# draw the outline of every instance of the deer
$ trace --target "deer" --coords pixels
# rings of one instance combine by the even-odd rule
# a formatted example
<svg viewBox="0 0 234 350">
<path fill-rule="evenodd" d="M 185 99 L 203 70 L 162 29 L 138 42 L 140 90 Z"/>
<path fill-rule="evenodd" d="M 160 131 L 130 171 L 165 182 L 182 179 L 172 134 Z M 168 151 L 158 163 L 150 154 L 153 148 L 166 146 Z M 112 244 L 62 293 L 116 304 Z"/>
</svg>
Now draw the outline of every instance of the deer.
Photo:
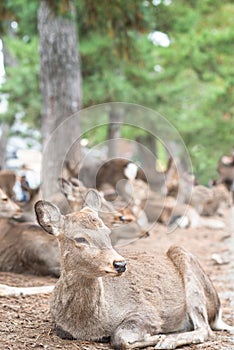
<svg viewBox="0 0 234 350">
<path fill-rule="evenodd" d="M 146 229 L 143 228 L 138 222 L 138 213 L 135 214 L 131 209 L 125 202 L 118 200 L 114 202 L 115 206 L 110 202 L 106 200 L 103 193 L 99 191 L 101 200 L 101 209 L 99 213 L 100 217 L 111 230 L 111 240 L 113 245 L 116 245 L 121 240 L 127 240 L 130 242 L 134 241 L 137 239 L 147 237 L 149 234 Z M 89 190 L 81 181 L 75 178 L 71 178 L 67 180 L 63 178 L 58 179 L 61 191 L 65 196 L 67 200 L 72 211 L 80 210 L 83 206 L 85 196 Z"/>
<path fill-rule="evenodd" d="M 132 209 L 137 216 L 137 213 L 142 221 L 143 218 L 143 223 L 152 222 L 150 223 L 159 222 L 168 226 L 169 231 L 170 231 L 177 227 L 184 228 L 192 227 L 193 228 L 205 227 L 215 229 L 221 229 L 225 227 L 225 225 L 222 221 L 214 219 L 202 218 L 196 208 L 192 205 L 181 203 L 178 197 L 176 199 L 171 196 L 162 197 L 161 194 L 154 192 L 146 183 L 141 180 L 136 178 L 137 168 L 135 164 L 131 163 L 125 168 L 125 175 L 128 181 L 121 189 L 121 192 L 127 201 L 132 203 Z M 224 200 L 223 191 L 215 191 L 215 195 L 211 189 L 207 189 L 212 193 L 213 203 L 208 203 L 206 208 L 204 205 L 204 210 L 218 209 L 215 207 L 215 203 L 221 204 L 221 199 Z M 146 215 L 146 220 L 144 220 L 144 215 Z"/>
<path fill-rule="evenodd" d="M 51 275 L 58 277 L 60 273 L 60 268 L 59 251 L 57 241 L 53 235 L 45 234 L 44 230 L 37 224 L 29 223 L 18 223 L 13 219 L 21 215 L 21 208 L 15 203 L 0 189 L 0 271 L 22 273 L 27 273 L 37 275 Z"/>
<path fill-rule="evenodd" d="M 147 178 L 143 170 L 135 165 L 135 164 L 127 159 L 123 158 L 115 158 L 103 163 L 99 168 L 96 175 L 96 185 L 98 190 L 103 183 L 108 183 L 115 187 L 118 182 L 123 179 L 127 179 L 125 171 L 126 167 L 127 167 L 131 164 L 136 166 L 137 170 L 136 171 L 136 178 L 140 179 L 146 182 L 147 182 Z"/>
<path fill-rule="evenodd" d="M 178 246 L 173 246 L 164 254 L 151 255 L 148 253 L 130 252 L 124 257 L 124 251 L 118 252 L 113 248 L 110 238 L 110 230 L 97 215 L 101 205 L 100 195 L 94 190 L 89 190 L 86 195 L 84 206 L 80 211 L 68 214 L 63 216 L 57 207 L 50 202 L 42 200 L 36 203 L 35 210 L 38 222 L 44 230 L 57 237 L 60 251 L 61 263 L 61 274 L 52 293 L 51 304 L 51 314 L 57 335 L 64 338 L 99 342 L 109 340 L 113 349 L 142 348 L 155 345 L 155 349 L 173 349 L 188 344 L 197 344 L 202 343 L 212 338 L 213 330 L 225 330 L 233 333 L 234 327 L 223 322 L 219 297 L 213 284 L 202 268 L 195 256 Z"/>
<path fill-rule="evenodd" d="M 26 203 L 16 202 L 20 207 L 22 211 L 21 215 L 14 219 L 18 222 L 36 222 L 35 218 L 34 207 L 35 203 L 41 198 L 40 193 L 40 186 L 38 187 L 33 189 L 29 188 L 27 190 L 29 194 L 29 199 Z"/>
<path fill-rule="evenodd" d="M 219 174 L 219 177 L 216 182 L 218 184 L 222 184 L 222 183 L 231 191 L 232 195 L 232 206 L 234 206 L 234 148 L 233 148 L 230 154 L 222 156 L 219 160 L 217 169 Z"/>
<path fill-rule="evenodd" d="M 178 227 L 181 228 L 192 228 L 196 229 L 204 227 L 211 229 L 217 229 L 217 230 L 225 228 L 225 223 L 220 220 L 200 216 L 196 209 L 192 205 L 180 203 L 173 197 L 169 196 L 164 197 L 156 196 L 153 198 L 149 198 L 146 203 L 144 209 L 144 210 L 150 223 L 157 222 L 161 223 L 167 226 L 169 232 L 171 232 Z"/>
<path fill-rule="evenodd" d="M 232 151 L 229 155 L 225 155 L 223 156 L 219 159 L 217 169 L 219 174 L 219 178 L 217 181 L 217 183 L 225 183 L 230 190 L 232 184 L 234 181 L 234 147 Z"/>
<path fill-rule="evenodd" d="M 200 215 L 205 216 L 211 216 L 216 214 L 222 216 L 223 212 L 223 209 L 231 207 L 231 194 L 228 190 L 224 184 L 220 183 L 215 185 L 210 188 L 200 185 L 195 186 L 192 191 L 191 202 L 190 204 L 195 208 Z"/>
<path fill-rule="evenodd" d="M 0 218 L 10 218 L 14 216 L 17 217 L 21 215 L 21 208 L 8 197 L 4 191 L 0 188 Z"/>
<path fill-rule="evenodd" d="M 11 198 L 15 195 L 14 194 L 13 188 L 16 180 L 16 176 L 14 172 L 10 170 L 6 169 L 2 169 L 1 171 L 0 169 L 0 186 L 5 193 Z"/>
</svg>

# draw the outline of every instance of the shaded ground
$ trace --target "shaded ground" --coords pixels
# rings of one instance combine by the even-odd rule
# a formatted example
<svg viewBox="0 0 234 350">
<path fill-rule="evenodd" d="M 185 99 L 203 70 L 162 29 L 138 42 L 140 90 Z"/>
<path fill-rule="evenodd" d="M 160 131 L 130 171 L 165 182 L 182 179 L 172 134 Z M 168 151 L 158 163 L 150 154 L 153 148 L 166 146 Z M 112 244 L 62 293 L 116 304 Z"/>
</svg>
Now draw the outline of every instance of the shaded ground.
<svg viewBox="0 0 234 350">
<path fill-rule="evenodd" d="M 218 290 L 221 300 L 223 308 L 224 320 L 230 324 L 234 325 L 234 233 L 231 234 L 229 213 L 227 212 L 225 218 L 227 229 L 217 231 L 209 229 L 199 229 L 177 230 L 173 233 L 167 235 L 165 227 L 159 225 L 153 231 L 149 238 L 135 242 L 127 249 L 148 250 L 152 251 L 156 254 L 160 251 L 164 251 L 173 243 L 179 244 L 197 255 L 204 269 L 210 276 Z M 0 349 L 5 350 L 12 349 L 16 350 L 25 349 L 43 349 L 52 350 L 56 349 L 73 350 L 79 349 L 83 350 L 102 349 L 109 349 L 108 344 L 100 344 L 94 343 L 62 340 L 53 333 L 49 310 L 49 295 L 40 295 L 15 298 L 8 298 L 4 297 L 0 298 Z M 54 284 L 57 279 L 49 278 L 20 275 L 9 273 L 0 273 L 0 283 L 10 284 L 16 286 L 30 286 Z M 184 350 L 193 350 L 197 349 L 208 350 L 234 350 L 234 336 L 224 332 L 216 332 L 213 340 L 200 345 L 194 345 L 183 347 Z M 215 260 L 211 259 L 213 254 L 217 254 Z"/>
</svg>

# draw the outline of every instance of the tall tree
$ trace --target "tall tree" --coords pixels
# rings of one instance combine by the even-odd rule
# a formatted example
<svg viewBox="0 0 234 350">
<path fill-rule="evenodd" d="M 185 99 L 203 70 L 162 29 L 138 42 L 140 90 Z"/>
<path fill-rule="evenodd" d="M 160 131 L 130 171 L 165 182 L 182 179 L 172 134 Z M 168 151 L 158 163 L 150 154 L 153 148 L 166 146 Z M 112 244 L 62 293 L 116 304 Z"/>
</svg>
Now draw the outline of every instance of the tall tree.
<svg viewBox="0 0 234 350">
<path fill-rule="evenodd" d="M 78 111 L 81 105 L 81 82 L 80 65 L 78 51 L 78 43 L 76 19 L 75 10 L 73 1 L 67 0 L 61 0 L 56 2 L 52 2 L 48 0 L 41 0 L 38 15 L 38 23 L 39 35 L 41 88 L 43 104 L 42 111 L 42 131 L 44 148 L 55 129 L 64 121 Z M 71 141 L 75 137 L 79 138 L 80 131 L 79 126 L 79 122 L 75 122 L 72 128 L 65 124 L 58 134 L 53 134 L 51 141 L 53 145 L 48 145 L 46 161 L 43 162 L 46 179 L 45 183 L 42 178 L 44 188 L 43 188 L 45 196 L 49 195 L 56 191 L 56 183 L 58 174 L 65 160 L 66 154 L 69 150 L 71 146 Z M 73 161 L 79 157 L 77 148 L 75 148 L 72 157 Z M 57 152 L 50 152 L 50 146 Z"/>
<path fill-rule="evenodd" d="M 38 15 L 39 43 L 40 53 L 40 63 L 41 89 L 43 101 L 42 114 L 42 134 L 44 143 L 47 141 L 52 131 L 62 122 L 67 118 L 75 113 L 80 109 L 81 103 L 81 82 L 80 65 L 78 51 L 78 42 L 76 21 L 74 5 L 72 1 L 66 0 L 57 1 L 56 3 L 46 0 L 41 0 Z"/>
</svg>

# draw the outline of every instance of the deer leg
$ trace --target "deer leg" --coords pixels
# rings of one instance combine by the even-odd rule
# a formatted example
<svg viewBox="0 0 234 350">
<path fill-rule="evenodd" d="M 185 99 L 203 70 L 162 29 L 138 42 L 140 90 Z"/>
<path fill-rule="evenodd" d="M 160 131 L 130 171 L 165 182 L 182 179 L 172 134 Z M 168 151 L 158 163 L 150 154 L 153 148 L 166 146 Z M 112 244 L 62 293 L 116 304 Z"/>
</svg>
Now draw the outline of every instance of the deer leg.
<svg viewBox="0 0 234 350">
<path fill-rule="evenodd" d="M 175 349 L 181 346 L 187 345 L 190 344 L 197 344 L 202 343 L 207 340 L 210 336 L 210 332 L 209 328 L 202 327 L 202 328 L 195 330 L 196 331 L 187 332 L 176 334 L 165 335 L 163 334 L 145 337 L 144 341 L 140 341 L 132 343 L 127 346 L 131 349 L 138 348 L 143 348 L 151 346 L 154 346 L 155 349 Z"/>
<path fill-rule="evenodd" d="M 144 348 L 150 346 L 154 346 L 155 349 L 175 349 L 181 346 L 192 344 L 197 344 L 202 343 L 211 338 L 213 334 L 209 325 L 206 319 L 206 310 L 204 310 L 205 305 L 199 305 L 189 314 L 189 318 L 194 326 L 194 330 L 192 331 L 180 333 L 170 334 L 162 334 L 150 336 L 145 336 L 143 340 L 137 341 L 133 343 L 129 344 L 129 348 Z"/>
<path fill-rule="evenodd" d="M 220 311 L 220 301 L 216 291 L 210 279 L 205 273 L 196 258 L 191 254 L 178 247 L 171 247 L 167 253 L 168 256 L 174 264 L 182 278 L 184 286 L 184 292 L 186 300 L 186 310 L 192 326 L 195 330 L 200 328 L 201 324 L 208 325 L 213 323 L 218 316 Z"/>
<path fill-rule="evenodd" d="M 111 338 L 111 344 L 115 349 L 119 349 L 136 348 L 135 344 L 140 344 L 144 341 L 146 337 L 150 337 L 150 334 L 156 334 L 161 332 L 160 323 L 161 325 L 161 319 L 156 315 L 152 315 L 152 310 L 145 310 L 144 314 L 140 311 L 141 312 L 135 312 L 128 316 L 117 328 Z M 148 346 L 146 345 L 141 347 Z"/>
<path fill-rule="evenodd" d="M 135 324 L 135 331 L 133 336 L 133 329 L 126 329 L 123 324 L 121 328 L 121 333 L 123 347 L 136 348 L 140 348 L 150 346 L 155 346 L 155 349 L 174 349 L 180 346 L 191 344 L 197 344 L 205 341 L 212 337 L 212 332 L 209 323 L 209 319 L 214 321 L 219 313 L 220 303 L 216 292 L 211 282 L 208 277 L 204 272 L 195 257 L 178 247 L 171 247 L 167 254 L 177 269 L 183 281 L 186 301 L 187 325 L 185 325 L 185 332 L 165 335 L 160 333 L 167 333 L 167 330 L 159 327 L 148 327 L 143 323 L 139 324 Z M 163 323 L 158 322 L 157 325 L 161 325 Z M 188 332 L 189 328 L 194 330 Z"/>
<path fill-rule="evenodd" d="M 215 319 L 219 313 L 220 305 L 217 294 L 211 282 L 204 272 L 195 258 L 181 248 L 176 247 L 172 247 L 167 254 L 178 270 L 184 282 L 184 291 L 186 299 L 187 311 L 187 315 L 190 325 L 193 327 L 194 331 L 172 334 L 151 336 L 141 341 L 130 344 L 131 348 L 143 347 L 155 345 L 155 349 L 176 349 L 177 347 L 189 344 L 196 344 L 201 343 L 209 339 L 213 334 L 210 327 L 208 318 Z M 209 304 L 209 311 L 207 305 Z"/>
<path fill-rule="evenodd" d="M 226 331 L 232 334 L 234 334 L 234 327 L 227 324 L 222 320 L 222 312 L 220 308 L 218 315 L 214 321 L 214 322 L 211 323 L 211 327 L 213 330 L 220 331 Z"/>
</svg>

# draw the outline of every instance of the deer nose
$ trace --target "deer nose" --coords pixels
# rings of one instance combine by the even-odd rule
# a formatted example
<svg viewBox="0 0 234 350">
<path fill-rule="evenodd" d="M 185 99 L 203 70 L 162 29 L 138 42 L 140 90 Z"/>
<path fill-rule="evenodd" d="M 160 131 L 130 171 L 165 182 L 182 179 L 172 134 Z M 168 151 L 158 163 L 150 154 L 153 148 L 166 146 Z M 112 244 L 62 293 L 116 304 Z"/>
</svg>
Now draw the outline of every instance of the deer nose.
<svg viewBox="0 0 234 350">
<path fill-rule="evenodd" d="M 126 268 L 126 261 L 114 261 L 113 264 L 114 267 L 117 272 L 120 273 L 125 272 Z"/>
</svg>

